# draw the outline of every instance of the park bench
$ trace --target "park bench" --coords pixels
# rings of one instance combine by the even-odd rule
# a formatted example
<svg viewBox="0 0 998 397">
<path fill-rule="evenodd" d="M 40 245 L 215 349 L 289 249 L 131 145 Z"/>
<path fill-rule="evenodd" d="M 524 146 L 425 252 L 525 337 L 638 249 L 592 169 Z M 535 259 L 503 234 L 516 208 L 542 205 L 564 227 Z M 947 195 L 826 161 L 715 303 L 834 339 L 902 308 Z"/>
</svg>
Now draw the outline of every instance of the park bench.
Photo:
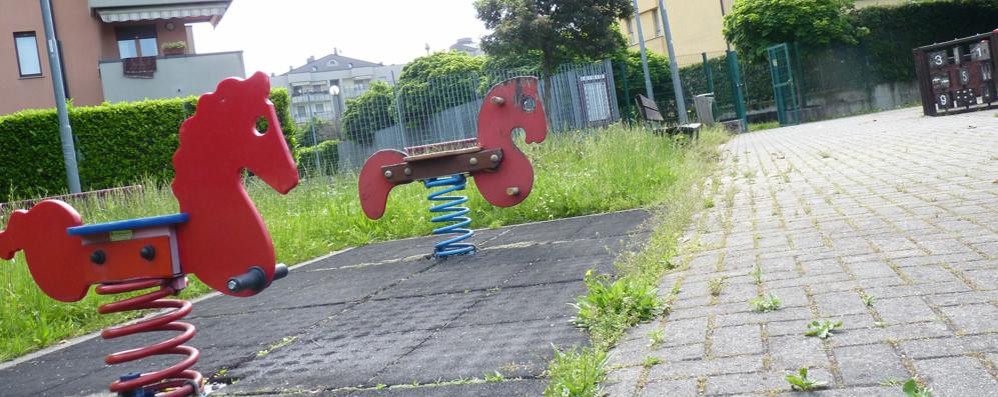
<svg viewBox="0 0 998 397">
<path fill-rule="evenodd" d="M 701 123 L 691 123 L 671 126 L 667 124 L 656 103 L 650 99 L 642 95 L 638 94 L 635 98 L 638 114 L 645 123 L 652 127 L 653 131 L 660 133 L 664 132 L 670 134 L 682 133 L 692 139 L 698 139 L 700 131 L 702 127 Z"/>
</svg>

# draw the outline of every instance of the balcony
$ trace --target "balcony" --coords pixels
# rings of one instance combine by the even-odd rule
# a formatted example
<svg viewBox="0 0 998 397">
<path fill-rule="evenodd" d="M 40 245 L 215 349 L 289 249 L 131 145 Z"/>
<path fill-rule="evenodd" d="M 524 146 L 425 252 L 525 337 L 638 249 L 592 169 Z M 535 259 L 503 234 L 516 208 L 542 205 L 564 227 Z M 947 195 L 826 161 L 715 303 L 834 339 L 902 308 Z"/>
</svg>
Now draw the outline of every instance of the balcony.
<svg viewBox="0 0 998 397">
<path fill-rule="evenodd" d="M 201 94 L 214 91 L 219 81 L 229 77 L 245 78 L 245 68 L 241 51 L 177 56 L 156 57 L 155 71 L 150 78 L 135 78 L 124 75 L 123 60 L 100 61 L 99 68 L 105 100 L 109 102 L 134 101 L 148 99 L 182 97 Z"/>
</svg>

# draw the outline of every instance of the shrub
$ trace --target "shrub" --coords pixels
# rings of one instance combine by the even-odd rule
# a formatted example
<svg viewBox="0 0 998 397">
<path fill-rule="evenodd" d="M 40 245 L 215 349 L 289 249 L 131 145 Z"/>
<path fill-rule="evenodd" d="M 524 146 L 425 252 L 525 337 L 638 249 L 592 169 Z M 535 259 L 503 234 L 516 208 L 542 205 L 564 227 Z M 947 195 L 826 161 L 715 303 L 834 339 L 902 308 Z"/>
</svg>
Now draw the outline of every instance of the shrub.
<svg viewBox="0 0 998 397">
<path fill-rule="evenodd" d="M 336 172 L 339 161 L 338 145 L 340 141 L 332 140 L 321 142 L 315 146 L 299 148 L 298 154 L 299 156 L 299 170 L 305 173 L 313 173 L 317 171 L 322 175 L 331 175 Z M 320 168 L 316 169 L 316 153 L 318 153 Z"/>
<path fill-rule="evenodd" d="M 343 114 L 342 119 L 343 130 L 346 138 L 354 142 L 365 145 L 372 144 L 374 137 L 374 132 L 394 125 L 397 121 L 396 113 L 394 107 L 394 89 L 385 82 L 376 82 L 371 85 L 369 90 L 358 97 L 346 100 L 346 109 Z"/>
<path fill-rule="evenodd" d="M 147 177 L 155 181 L 165 181 L 173 178 L 172 157 L 177 147 L 179 127 L 184 120 L 194 114 L 197 97 L 188 97 L 70 108 L 69 115 L 76 143 L 78 166 L 83 190 L 94 190 L 130 184 Z M 7 190 L 6 198 L 16 199 L 66 193 L 65 165 L 63 160 L 57 115 L 54 109 L 27 110 L 0 117 L 0 165 L 0 189 Z M 290 147 L 294 147 L 294 130 L 287 107 L 290 101 L 285 89 L 272 90 L 271 96 Z M 266 129 L 266 123 L 262 123 L 257 129 Z"/>
</svg>

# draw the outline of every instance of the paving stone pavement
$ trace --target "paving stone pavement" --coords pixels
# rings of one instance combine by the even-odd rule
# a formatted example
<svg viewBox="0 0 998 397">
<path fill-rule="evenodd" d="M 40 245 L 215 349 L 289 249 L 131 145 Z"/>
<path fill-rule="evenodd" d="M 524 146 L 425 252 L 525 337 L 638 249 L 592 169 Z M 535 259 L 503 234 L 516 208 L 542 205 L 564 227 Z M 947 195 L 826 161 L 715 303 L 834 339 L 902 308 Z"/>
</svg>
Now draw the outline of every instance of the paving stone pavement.
<svg viewBox="0 0 998 397">
<path fill-rule="evenodd" d="M 913 108 L 740 135 L 725 145 L 723 165 L 711 185 L 713 206 L 696 217 L 686 236 L 698 249 L 679 258 L 684 265 L 663 279 L 659 290 L 671 301 L 672 311 L 658 320 L 634 327 L 610 354 L 611 372 L 605 386 L 611 396 L 648 396 L 795 395 L 783 377 L 801 367 L 810 367 L 810 378 L 828 382 L 828 389 L 809 395 L 834 396 L 903 396 L 897 382 L 917 377 L 934 390 L 936 396 L 998 396 L 998 116 L 994 111 L 930 118 Z M 812 320 L 842 320 L 843 327 L 825 340 L 802 335 Z M 782 300 L 781 310 L 756 313 L 747 301 L 763 294 L 774 294 Z M 719 295 L 711 296 L 709 284 L 722 277 L 724 286 Z M 657 365 L 643 366 L 649 356 L 661 360 Z"/>
<path fill-rule="evenodd" d="M 196 369 L 220 384 L 231 383 L 212 395 L 399 397 L 462 396 L 539 396 L 548 383 L 542 375 L 553 355 L 552 346 L 586 345 L 588 336 L 570 323 L 575 297 L 586 292 L 582 279 L 587 269 L 612 273 L 614 257 L 625 250 L 636 250 L 648 237 L 648 211 L 636 210 L 479 231 L 474 239 L 480 250 L 475 255 L 439 260 L 424 258 L 439 237 L 400 240 L 356 248 L 293 269 L 289 276 L 255 297 L 241 299 L 221 296 L 197 302 L 189 321 L 198 327 L 198 334 L 190 344 L 203 352 Z M 0 396 L 49 396 L 106 395 L 107 385 L 124 372 L 159 370 L 178 361 L 176 357 L 162 357 L 116 366 L 102 365 L 104 355 L 169 338 L 174 334 L 152 333 L 108 341 L 93 339 L 12 365 L 0 365 Z M 483 379 L 498 372 L 504 378 L 485 383 Z"/>
</svg>

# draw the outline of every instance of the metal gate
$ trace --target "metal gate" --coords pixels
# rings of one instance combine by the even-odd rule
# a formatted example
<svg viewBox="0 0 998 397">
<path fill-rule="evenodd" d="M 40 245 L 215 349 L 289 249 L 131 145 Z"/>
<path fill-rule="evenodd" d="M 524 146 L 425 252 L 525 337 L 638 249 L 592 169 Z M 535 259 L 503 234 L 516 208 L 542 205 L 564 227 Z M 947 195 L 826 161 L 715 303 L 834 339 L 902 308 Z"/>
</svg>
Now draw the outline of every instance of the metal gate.
<svg viewBox="0 0 998 397">
<path fill-rule="evenodd" d="M 801 123 L 801 106 L 796 87 L 789 49 L 786 43 L 768 47 L 767 53 L 771 75 L 773 83 L 775 105 L 777 110 L 778 119 L 781 126 L 794 125 Z"/>
</svg>

